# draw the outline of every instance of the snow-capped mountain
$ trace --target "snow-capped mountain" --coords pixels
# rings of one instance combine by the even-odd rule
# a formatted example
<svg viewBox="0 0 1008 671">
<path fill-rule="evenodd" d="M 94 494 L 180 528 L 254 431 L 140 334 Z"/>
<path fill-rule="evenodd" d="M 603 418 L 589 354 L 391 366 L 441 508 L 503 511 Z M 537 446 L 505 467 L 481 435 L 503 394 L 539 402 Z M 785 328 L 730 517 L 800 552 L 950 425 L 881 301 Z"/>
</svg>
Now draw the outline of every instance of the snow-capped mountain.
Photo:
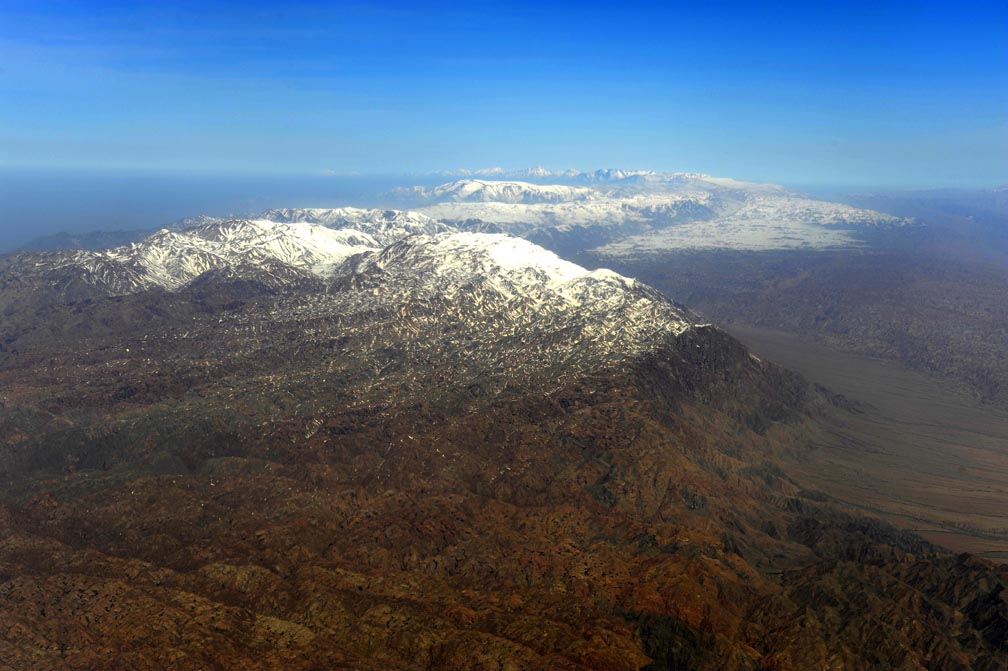
<svg viewBox="0 0 1008 671">
<path fill-rule="evenodd" d="M 195 216 L 173 223 L 168 230 L 183 232 L 235 219 L 282 223 L 308 223 L 336 230 L 354 230 L 370 236 L 380 247 L 410 235 L 435 234 L 459 230 L 510 234 L 523 237 L 567 256 L 590 252 L 596 256 L 624 257 L 696 249 L 734 249 L 757 250 L 792 249 L 832 249 L 858 247 L 875 231 L 906 225 L 912 221 L 846 205 L 808 198 L 778 185 L 743 181 L 699 173 L 622 169 L 605 169 L 590 171 L 554 170 L 540 167 L 512 172 L 501 168 L 449 171 L 443 174 L 466 178 L 434 186 L 398 187 L 389 195 L 409 209 L 354 208 L 277 208 L 238 217 Z"/>
<path fill-rule="evenodd" d="M 524 181 L 539 184 L 582 185 L 603 185 L 609 187 L 625 187 L 640 186 L 650 188 L 672 187 L 693 184 L 703 184 L 754 191 L 783 192 L 784 188 L 778 185 L 743 181 L 696 172 L 663 172 L 651 170 L 610 168 L 583 171 L 572 169 L 556 170 L 538 167 L 508 171 L 499 167 L 484 169 L 463 169 L 440 171 L 434 174 L 442 177 L 458 179 L 477 179 L 499 181 Z"/>
<path fill-rule="evenodd" d="M 380 244 L 386 244 L 407 235 L 422 233 L 435 234 L 453 229 L 419 212 L 370 208 L 340 207 L 336 208 L 281 208 L 271 209 L 237 218 L 250 220 L 283 223 L 309 223 L 337 230 L 352 230 L 367 234 Z M 213 217 L 201 215 L 180 220 L 169 226 L 170 230 L 182 231 L 232 220 L 237 217 Z"/>
<path fill-rule="evenodd" d="M 289 318 L 308 321 L 336 314 L 345 333 L 360 329 L 382 333 L 381 338 L 398 343 L 414 343 L 429 368 L 432 356 L 445 361 L 435 367 L 448 379 L 454 366 L 465 360 L 467 369 L 504 374 L 508 380 L 539 380 L 548 379 L 621 360 L 663 347 L 688 329 L 705 327 L 704 320 L 646 285 L 608 270 L 589 271 L 523 239 L 505 235 L 459 232 L 405 237 L 379 251 L 370 251 L 350 258 L 334 270 L 331 284 L 320 304 L 316 298 L 302 303 Z"/>
<path fill-rule="evenodd" d="M 654 195 L 644 194 L 622 197 L 609 197 L 591 190 L 591 195 L 571 200 L 552 202 L 511 202 L 507 201 L 441 202 L 423 207 L 422 211 L 433 218 L 455 224 L 462 222 L 481 222 L 498 225 L 501 229 L 520 235 L 532 229 L 598 225 L 610 227 L 674 217 L 681 211 L 686 210 L 693 212 L 700 208 L 703 214 L 709 215 L 714 204 L 711 195 L 703 192 Z"/>
<path fill-rule="evenodd" d="M 181 231 L 161 230 L 139 242 L 101 251 L 78 251 L 37 255 L 26 254 L 15 257 L 11 274 L 20 275 L 22 281 L 32 278 L 55 285 L 81 284 L 93 287 L 99 294 L 116 295 L 135 293 L 155 288 L 174 290 L 181 288 L 209 271 L 247 267 L 289 276 L 291 269 L 317 275 L 325 275 L 338 263 L 357 253 L 380 248 L 380 243 L 367 233 L 351 229 L 334 230 L 327 227 L 304 223 L 292 224 L 262 220 L 228 220 Z"/>
<path fill-rule="evenodd" d="M 517 181 L 495 181 L 475 179 L 466 179 L 437 186 L 431 189 L 421 189 L 410 191 L 411 195 L 434 202 L 484 202 L 533 204 L 538 203 L 556 203 L 589 200 L 603 197 L 601 193 L 592 188 L 553 184 L 539 184 Z"/>
<path fill-rule="evenodd" d="M 553 170 L 540 166 L 530 168 L 510 170 L 499 167 L 472 169 L 463 168 L 451 170 L 443 170 L 435 172 L 436 176 L 451 178 L 482 178 L 498 180 L 535 180 L 565 178 L 572 178 L 582 174 L 578 171 L 570 169 L 566 170 Z"/>
<path fill-rule="evenodd" d="M 353 278 L 354 284 L 379 286 L 392 276 L 408 274 L 418 279 L 406 283 L 416 287 L 419 281 L 426 292 L 452 299 L 460 295 L 472 299 L 475 291 L 493 294 L 493 303 L 505 305 L 515 301 L 532 309 L 577 309 L 585 307 L 595 310 L 631 309 L 640 316 L 649 313 L 647 321 L 652 322 L 661 317 L 662 325 L 675 332 L 692 323 L 683 309 L 673 307 L 666 297 L 638 282 L 604 269 L 590 271 L 526 240 L 507 235 L 461 232 L 429 236 L 410 236 L 390 245 L 379 252 L 369 252 L 350 259 L 334 271 L 334 278 Z"/>
<path fill-rule="evenodd" d="M 266 210 L 256 215 L 255 219 L 286 223 L 307 223 L 319 225 L 338 230 L 355 230 L 369 235 L 380 244 L 384 245 L 408 235 L 421 234 L 435 234 L 452 230 L 450 227 L 421 213 L 412 211 L 343 207 L 339 208 L 290 208 Z"/>
<path fill-rule="evenodd" d="M 529 238 L 556 250 L 579 253 L 596 247 L 601 254 L 617 255 L 702 248 L 739 249 L 829 249 L 859 246 L 864 233 L 885 226 L 900 226 L 909 222 L 886 214 L 807 198 L 776 185 L 744 182 L 701 174 L 606 170 L 579 174 L 578 179 L 593 186 L 465 179 L 428 189 L 420 187 L 404 192 L 419 200 L 418 210 L 429 217 L 463 229 L 505 232 Z"/>
<path fill-rule="evenodd" d="M 695 249 L 835 249 L 861 246 L 869 232 L 904 225 L 909 221 L 870 210 L 804 197 L 775 185 L 750 183 L 695 173 L 662 173 L 640 170 L 605 170 L 557 173 L 537 168 L 528 174 L 539 181 L 467 178 L 433 187 L 400 188 L 399 195 L 419 205 L 413 210 L 370 209 L 349 207 L 272 209 L 239 218 L 200 216 L 182 220 L 142 241 L 103 251 L 60 252 L 46 257 L 27 270 L 28 277 L 48 273 L 53 286 L 93 287 L 101 293 L 123 294 L 155 287 L 177 290 L 208 270 L 265 267 L 274 262 L 318 278 L 346 257 L 363 251 L 376 250 L 410 236 L 465 231 L 508 234 L 522 237 L 568 256 L 590 252 L 597 257 L 626 257 Z M 270 284 L 284 283 L 267 270 L 262 276 Z"/>
<path fill-rule="evenodd" d="M 530 328 L 537 316 L 548 312 L 554 319 L 584 317 L 584 310 L 593 311 L 592 328 L 614 329 L 638 337 L 641 329 L 677 333 L 697 320 L 657 292 L 633 280 L 605 270 L 588 271 L 527 240 L 507 235 L 464 232 L 403 234 L 386 246 L 369 233 L 349 228 L 336 230 L 306 221 L 230 220 L 181 231 L 164 229 L 139 242 L 107 250 L 21 255 L 7 272 L 24 280 L 33 276 L 41 282 L 91 285 L 99 295 L 124 295 L 159 289 L 172 291 L 218 279 L 268 279 L 273 286 L 299 282 L 310 276 L 341 286 L 373 289 L 397 305 L 415 304 L 417 300 L 451 301 L 479 314 L 494 310 L 494 329 L 504 328 L 502 320 L 518 320 Z M 333 224 L 339 216 L 333 211 L 284 211 L 270 213 L 273 218 L 326 220 Z M 402 223 L 403 218 L 389 212 L 384 220 Z M 407 217 L 406 222 L 430 223 Z"/>
<path fill-rule="evenodd" d="M 212 293 L 237 285 L 240 290 L 250 282 L 272 289 L 290 288 L 276 304 L 286 319 L 308 323 L 319 318 L 341 324 L 344 333 L 354 329 L 381 334 L 381 339 L 422 349 L 426 357 L 456 355 L 470 370 L 507 370 L 507 379 L 543 380 L 543 370 L 551 366 L 565 374 L 660 347 L 703 320 L 646 285 L 608 270 L 588 271 L 525 239 L 507 235 L 466 232 L 406 235 L 384 246 L 368 233 L 351 229 L 334 230 L 314 223 L 259 220 L 230 220 L 183 231 L 160 230 L 141 242 L 102 251 L 21 255 L 0 272 L 0 290 L 9 291 L 15 284 L 34 296 L 38 287 L 72 286 L 78 290 L 61 298 L 143 295 L 152 290 L 175 292 L 192 288 Z"/>
</svg>

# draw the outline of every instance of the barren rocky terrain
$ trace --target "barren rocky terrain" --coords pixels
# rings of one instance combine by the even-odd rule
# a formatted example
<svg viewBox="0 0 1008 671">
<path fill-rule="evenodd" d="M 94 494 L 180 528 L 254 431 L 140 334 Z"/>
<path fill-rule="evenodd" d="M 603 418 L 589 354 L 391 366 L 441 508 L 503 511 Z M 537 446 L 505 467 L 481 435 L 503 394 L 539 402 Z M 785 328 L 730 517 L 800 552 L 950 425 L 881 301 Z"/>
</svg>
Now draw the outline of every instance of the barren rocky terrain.
<svg viewBox="0 0 1008 671">
<path fill-rule="evenodd" d="M 592 301 L 570 302 L 570 287 L 530 300 L 522 265 L 477 275 L 401 272 L 424 258 L 415 248 L 396 246 L 352 263 L 331 281 L 275 285 L 252 276 L 214 273 L 179 290 L 7 304 L 5 352 L 0 353 L 0 473 L 0 666 L 11 669 L 519 669 L 1003 669 L 1008 662 L 1006 569 L 972 555 L 957 555 L 876 519 L 852 513 L 785 465 L 809 452 L 824 419 L 858 412 L 857 404 L 752 355 L 733 338 L 637 282 L 607 285 L 599 312 Z M 461 277 L 471 277 L 465 291 L 448 290 Z"/>
<path fill-rule="evenodd" d="M 1005 407 L 1008 397 L 1008 268 L 989 260 L 888 249 L 860 252 L 730 252 L 682 253 L 624 262 L 610 258 L 594 260 L 642 279 L 693 306 L 717 322 L 778 330 L 812 339 L 837 350 L 890 359 L 941 378 L 983 400 Z"/>
</svg>

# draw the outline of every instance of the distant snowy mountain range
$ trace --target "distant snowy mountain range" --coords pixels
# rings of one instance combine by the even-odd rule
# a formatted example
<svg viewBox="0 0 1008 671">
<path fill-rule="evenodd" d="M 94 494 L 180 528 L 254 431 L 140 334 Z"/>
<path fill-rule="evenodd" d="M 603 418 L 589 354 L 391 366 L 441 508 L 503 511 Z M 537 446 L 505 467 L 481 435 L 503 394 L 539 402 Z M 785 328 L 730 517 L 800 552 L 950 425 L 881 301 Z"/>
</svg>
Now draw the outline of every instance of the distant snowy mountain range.
<svg viewBox="0 0 1008 671">
<path fill-rule="evenodd" d="M 755 186 L 756 183 L 741 182 L 727 178 L 719 178 L 701 173 L 681 172 L 662 172 L 650 170 L 609 168 L 584 171 L 571 169 L 553 170 L 538 166 L 532 168 L 508 170 L 499 167 L 479 169 L 460 169 L 440 171 L 434 174 L 449 179 L 471 178 L 475 179 L 528 181 L 539 183 L 582 184 L 619 184 L 638 183 L 655 185 L 660 184 L 680 184 L 697 180 L 704 180 Z"/>
<path fill-rule="evenodd" d="M 699 174 L 609 170 L 564 175 L 580 184 L 547 184 L 514 180 L 464 179 L 431 188 L 418 187 L 397 190 L 397 195 L 417 211 L 455 227 L 505 232 L 525 237 L 561 252 L 594 250 L 597 255 L 623 257 L 686 249 L 830 249 L 860 246 L 864 234 L 886 228 L 908 225 L 911 221 L 878 212 L 804 197 L 777 185 L 751 183 Z"/>
<path fill-rule="evenodd" d="M 254 280 L 273 288 L 309 281 L 331 281 L 352 258 L 374 256 L 373 267 L 393 247 L 421 235 L 434 240 L 448 256 L 428 265 L 428 270 L 451 265 L 453 252 L 477 242 L 497 250 L 519 243 L 529 260 L 548 258 L 535 243 L 564 255 L 590 252 L 597 258 L 621 258 L 690 249 L 830 249 L 860 246 L 865 233 L 908 225 L 909 221 L 870 210 L 806 198 L 775 185 L 755 184 L 697 174 L 609 170 L 565 175 L 591 184 L 558 184 L 500 179 L 463 179 L 428 188 L 400 190 L 399 196 L 414 200 L 415 209 L 309 208 L 272 209 L 240 218 L 200 216 L 183 220 L 138 241 L 106 249 L 16 255 L 5 262 L 19 282 L 33 282 L 74 292 L 120 295 L 153 289 L 176 290 L 192 284 L 208 273 Z M 502 242 L 512 238 L 472 237 L 474 233 L 513 236 L 531 241 Z M 541 268 L 528 277 L 547 276 L 561 266 Z M 550 173 L 535 169 L 537 178 L 551 177 Z"/>
</svg>

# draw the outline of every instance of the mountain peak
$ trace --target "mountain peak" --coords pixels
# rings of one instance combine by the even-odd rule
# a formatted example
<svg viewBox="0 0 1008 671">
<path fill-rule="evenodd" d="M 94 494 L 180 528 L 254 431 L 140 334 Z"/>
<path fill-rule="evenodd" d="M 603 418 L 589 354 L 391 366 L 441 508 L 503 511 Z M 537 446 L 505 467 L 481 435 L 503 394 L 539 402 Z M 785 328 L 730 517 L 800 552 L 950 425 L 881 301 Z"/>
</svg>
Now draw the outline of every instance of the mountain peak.
<svg viewBox="0 0 1008 671">
<path fill-rule="evenodd" d="M 349 259 L 334 272 L 335 283 L 373 289 L 384 305 L 441 305 L 438 310 L 466 323 L 466 332 L 485 330 L 485 338 L 500 338 L 509 333 L 516 343 L 549 340 L 551 356 L 570 357 L 580 347 L 577 358 L 605 360 L 650 348 L 690 328 L 701 325 L 703 320 L 650 287 L 609 270 L 590 271 L 525 240 L 504 235 L 466 232 L 404 238 L 379 252 L 371 252 Z M 426 315 L 427 307 L 418 311 Z"/>
<path fill-rule="evenodd" d="M 319 274 L 353 254 L 380 247 L 379 243 L 367 233 L 352 229 L 336 230 L 312 224 L 293 224 L 264 220 L 229 219 L 182 230 L 161 229 L 141 241 L 101 251 L 80 250 L 70 252 L 20 256 L 20 272 L 26 280 L 34 278 L 44 286 L 59 286 L 71 281 L 90 286 L 101 295 L 123 295 L 159 288 L 174 290 L 181 288 L 210 270 L 247 265 L 269 268 L 275 264 Z"/>
<path fill-rule="evenodd" d="M 593 199 L 600 195 L 594 188 L 554 184 L 539 184 L 514 180 L 504 181 L 477 179 L 463 179 L 421 191 L 419 195 L 437 201 L 520 203 L 551 203 Z"/>
</svg>

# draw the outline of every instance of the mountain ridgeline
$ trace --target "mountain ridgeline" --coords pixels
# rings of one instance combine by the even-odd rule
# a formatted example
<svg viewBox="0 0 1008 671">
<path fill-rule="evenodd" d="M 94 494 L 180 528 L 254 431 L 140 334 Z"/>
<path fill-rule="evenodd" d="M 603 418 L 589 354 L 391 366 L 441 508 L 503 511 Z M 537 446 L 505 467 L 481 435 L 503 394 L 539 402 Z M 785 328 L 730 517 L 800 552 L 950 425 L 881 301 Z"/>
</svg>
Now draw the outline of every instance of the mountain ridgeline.
<svg viewBox="0 0 1008 671">
<path fill-rule="evenodd" d="M 859 405 L 752 354 L 700 314 L 631 277 L 566 261 L 532 241 L 544 236 L 561 248 L 592 228 L 615 233 L 610 215 L 582 219 L 583 208 L 621 212 L 635 235 L 662 235 L 720 217 L 762 223 L 767 206 L 791 215 L 814 240 L 854 240 L 854 229 L 913 226 L 896 218 L 833 205 L 808 205 L 768 187 L 742 198 L 737 183 L 700 176 L 659 177 L 645 173 L 583 180 L 558 201 L 498 185 L 490 202 L 472 184 L 415 198 L 440 200 L 414 212 L 352 209 L 272 210 L 244 219 L 201 218 L 112 249 L 15 254 L 0 260 L 0 602 L 2 663 L 14 668 L 81 669 L 635 669 L 1004 669 L 1008 664 L 1008 571 L 973 555 L 956 555 L 853 510 L 788 473 L 787 464 L 811 449 L 825 421 L 860 412 Z M 639 181 L 663 183 L 663 196 L 635 193 Z M 597 195 L 616 180 L 625 191 Z"/>
</svg>

